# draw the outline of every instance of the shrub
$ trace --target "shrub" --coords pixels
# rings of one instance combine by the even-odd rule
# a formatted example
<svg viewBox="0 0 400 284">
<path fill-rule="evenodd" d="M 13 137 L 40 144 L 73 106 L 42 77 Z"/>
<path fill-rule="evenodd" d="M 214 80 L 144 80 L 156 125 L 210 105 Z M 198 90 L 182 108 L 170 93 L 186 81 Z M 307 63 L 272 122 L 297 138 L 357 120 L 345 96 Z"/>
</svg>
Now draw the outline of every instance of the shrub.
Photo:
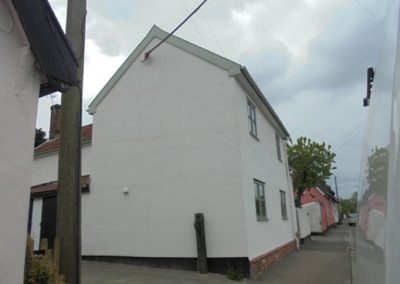
<svg viewBox="0 0 400 284">
<path fill-rule="evenodd" d="M 32 237 L 28 236 L 26 248 L 25 267 L 24 284 L 65 284 L 64 277 L 59 274 L 58 267 L 54 264 L 47 250 L 45 256 L 41 257 L 35 257 L 33 250 L 33 242 Z"/>
<path fill-rule="evenodd" d="M 229 267 L 227 273 L 227 278 L 234 281 L 240 281 L 244 279 L 244 274 L 239 270 L 232 268 L 234 267 Z"/>
</svg>

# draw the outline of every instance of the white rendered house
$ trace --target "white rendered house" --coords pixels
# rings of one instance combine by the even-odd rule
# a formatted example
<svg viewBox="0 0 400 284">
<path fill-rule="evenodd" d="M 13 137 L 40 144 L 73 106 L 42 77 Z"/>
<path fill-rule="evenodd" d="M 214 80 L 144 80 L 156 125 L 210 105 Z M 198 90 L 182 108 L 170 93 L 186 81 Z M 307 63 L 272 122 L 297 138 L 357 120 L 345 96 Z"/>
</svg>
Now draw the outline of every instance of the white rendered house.
<svg viewBox="0 0 400 284">
<path fill-rule="evenodd" d="M 82 252 L 88 259 L 120 259 L 134 263 L 153 262 L 195 269 L 197 255 L 195 234 L 193 226 L 195 213 L 204 213 L 208 262 L 210 271 L 227 271 L 230 265 L 256 277 L 283 256 L 296 248 L 296 236 L 297 228 L 291 180 L 288 170 L 285 139 L 290 135 L 245 68 L 236 63 L 172 35 L 143 62 L 144 53 L 167 36 L 166 32 L 154 26 L 140 44 L 126 60 L 90 105 L 88 110 L 93 116 L 93 130 L 90 148 L 90 192 L 82 200 Z"/>
<path fill-rule="evenodd" d="M 67 86 L 76 84 L 74 72 L 77 66 L 76 62 L 62 31 L 47 1 L 43 0 L 22 1 L 14 0 L 0 0 L 0 133 L 0 196 L 0 283 L 23 283 L 29 200 L 29 190 L 32 167 L 32 152 L 34 145 L 35 126 L 39 96 L 43 96 L 51 92 L 64 90 Z"/>
</svg>

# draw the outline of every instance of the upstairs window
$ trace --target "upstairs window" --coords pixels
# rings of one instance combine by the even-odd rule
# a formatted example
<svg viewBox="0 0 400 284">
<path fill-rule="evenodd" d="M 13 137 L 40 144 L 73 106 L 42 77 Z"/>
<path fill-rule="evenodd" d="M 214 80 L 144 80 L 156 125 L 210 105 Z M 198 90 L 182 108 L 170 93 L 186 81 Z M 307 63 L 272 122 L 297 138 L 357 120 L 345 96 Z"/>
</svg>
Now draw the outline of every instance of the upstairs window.
<svg viewBox="0 0 400 284">
<path fill-rule="evenodd" d="M 276 146 L 277 156 L 278 160 L 282 162 L 281 151 L 281 145 L 280 138 L 277 132 L 275 132 Z"/>
<path fill-rule="evenodd" d="M 256 114 L 256 106 L 249 100 L 247 100 L 248 116 L 250 133 L 253 137 L 257 138 L 257 133 Z"/>
<path fill-rule="evenodd" d="M 265 183 L 262 182 L 255 179 L 254 179 L 255 199 L 255 204 L 257 219 L 259 221 L 267 221 L 266 203 L 265 200 L 265 188 L 264 190 Z"/>
<path fill-rule="evenodd" d="M 288 219 L 287 214 L 286 196 L 286 192 L 281 190 L 280 189 L 281 205 L 281 210 L 282 218 L 283 220 L 287 220 Z"/>
</svg>

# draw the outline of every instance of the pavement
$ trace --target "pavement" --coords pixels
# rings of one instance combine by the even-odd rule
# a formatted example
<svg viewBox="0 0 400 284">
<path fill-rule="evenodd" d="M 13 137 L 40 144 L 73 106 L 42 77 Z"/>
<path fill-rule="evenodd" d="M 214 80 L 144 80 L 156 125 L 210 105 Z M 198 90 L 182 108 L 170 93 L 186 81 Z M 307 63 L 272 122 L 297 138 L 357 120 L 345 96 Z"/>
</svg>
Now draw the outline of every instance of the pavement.
<svg viewBox="0 0 400 284">
<path fill-rule="evenodd" d="M 328 232 L 323 235 L 317 236 L 313 236 L 297 251 L 289 255 L 280 262 L 265 273 L 262 282 L 270 284 L 317 284 L 321 283 L 326 284 L 351 284 L 351 272 L 350 249 L 351 229 L 346 225 L 330 228 Z"/>
<path fill-rule="evenodd" d="M 311 240 L 307 240 L 300 250 L 294 252 L 287 256 L 281 261 L 266 272 L 260 280 L 252 280 L 244 279 L 238 283 L 299 284 L 351 284 L 351 264 L 349 251 L 351 236 L 351 229 L 346 225 L 341 225 L 330 229 L 326 234 L 318 236 L 312 236 Z M 205 275 L 202 275 L 192 271 L 185 271 L 169 269 L 163 269 L 132 265 L 89 261 L 83 261 L 82 266 L 82 284 L 107 284 L 140 283 L 162 284 L 177 283 L 191 283 L 195 284 L 206 283 L 235 283 L 223 275 L 210 273 Z"/>
</svg>

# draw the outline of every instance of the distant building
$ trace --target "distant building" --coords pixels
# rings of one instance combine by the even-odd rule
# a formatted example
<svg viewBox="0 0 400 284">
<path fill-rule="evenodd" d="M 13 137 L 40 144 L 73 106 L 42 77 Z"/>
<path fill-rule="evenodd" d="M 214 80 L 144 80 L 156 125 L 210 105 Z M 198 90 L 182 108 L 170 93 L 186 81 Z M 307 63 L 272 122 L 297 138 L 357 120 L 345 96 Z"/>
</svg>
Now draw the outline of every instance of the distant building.
<svg viewBox="0 0 400 284">
<path fill-rule="evenodd" d="M 146 61 L 142 61 L 145 52 L 165 38 L 167 34 L 155 25 L 88 107 L 93 117 L 91 141 L 83 147 L 83 175 L 90 175 L 90 192 L 82 196 L 82 253 L 87 258 L 157 264 L 195 269 L 197 252 L 194 226 L 194 213 L 204 213 L 208 262 L 210 271 L 226 272 L 230 266 L 242 269 L 243 273 L 256 277 L 285 255 L 296 249 L 296 236 L 297 228 L 291 179 L 288 170 L 286 144 L 289 134 L 245 68 L 236 63 L 177 37 L 172 36 L 156 49 Z M 48 182 L 55 188 L 57 151 L 41 152 L 39 146 L 35 151 L 33 189 Z M 44 208 L 38 195 L 33 202 L 33 213 Z"/>
<path fill-rule="evenodd" d="M 322 233 L 326 231 L 329 227 L 339 222 L 339 204 L 337 200 L 333 191 L 329 187 L 325 186 L 321 186 L 319 187 L 311 188 L 305 191 L 301 199 L 302 208 L 306 209 L 308 215 L 310 219 L 311 233 Z"/>
<path fill-rule="evenodd" d="M 56 18 L 47 1 L 41 0 L 19 1 L 4 0 L 0 2 L 0 100 L 0 175 L 0 283 L 23 283 L 24 266 L 29 198 L 29 191 L 31 172 L 38 98 L 52 92 L 65 90 L 70 85 L 76 84 L 75 72 L 77 64 Z"/>
</svg>

